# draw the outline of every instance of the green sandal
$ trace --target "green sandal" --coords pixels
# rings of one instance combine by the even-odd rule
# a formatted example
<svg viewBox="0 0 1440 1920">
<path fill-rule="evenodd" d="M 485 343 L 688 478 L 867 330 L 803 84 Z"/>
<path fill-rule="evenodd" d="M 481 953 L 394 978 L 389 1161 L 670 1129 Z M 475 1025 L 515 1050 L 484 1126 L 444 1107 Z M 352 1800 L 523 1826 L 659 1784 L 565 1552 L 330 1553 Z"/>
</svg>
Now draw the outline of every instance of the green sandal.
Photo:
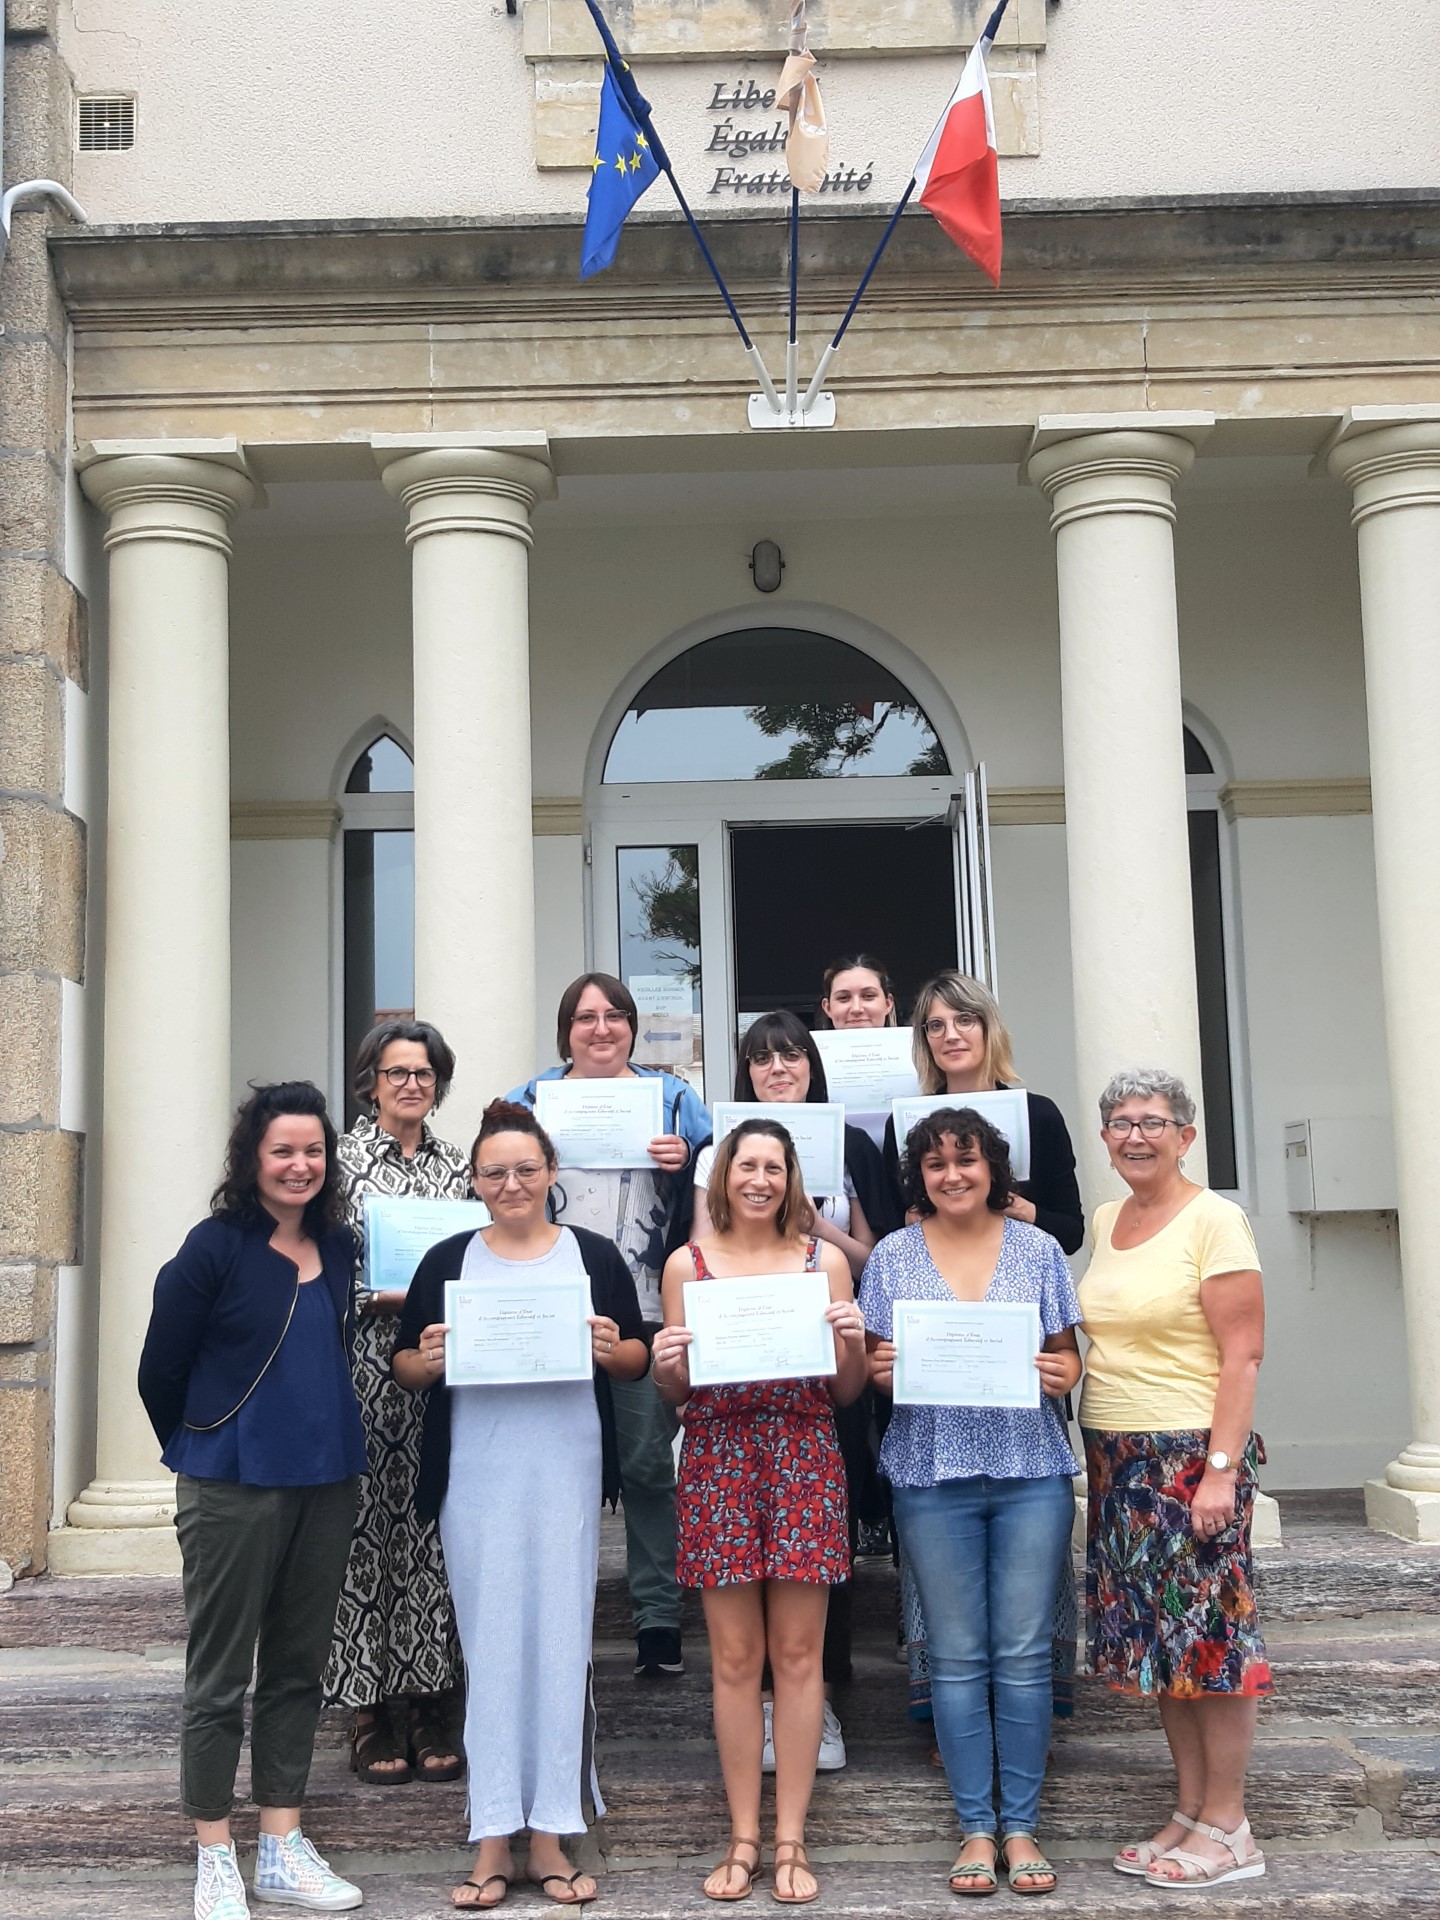
<svg viewBox="0 0 1440 1920">
<path fill-rule="evenodd" d="M 998 1890 L 998 1881 L 993 1862 L 988 1866 L 980 1861 L 957 1861 L 949 1876 L 950 1890 L 956 1895 L 970 1897 L 993 1894 Z M 987 1840 L 995 1850 L 995 1863 L 999 1857 L 994 1834 L 976 1833 L 963 1836 L 962 1847 L 977 1839 Z"/>
<path fill-rule="evenodd" d="M 1006 1833 L 1001 1843 L 999 1858 L 1003 1857 L 1009 1885 L 1012 1891 L 1023 1896 L 1048 1894 L 1054 1892 L 1058 1884 L 1058 1876 L 1052 1865 L 1040 1852 L 1033 1836 L 1027 1833 Z M 1012 1842 L 1018 1840 L 1028 1841 L 1031 1851 L 1029 1857 L 1013 1863 L 1008 1857 L 1007 1850 Z M 1048 1876 L 1048 1884 L 1023 1886 L 1016 1884 L 1019 1876 Z"/>
</svg>

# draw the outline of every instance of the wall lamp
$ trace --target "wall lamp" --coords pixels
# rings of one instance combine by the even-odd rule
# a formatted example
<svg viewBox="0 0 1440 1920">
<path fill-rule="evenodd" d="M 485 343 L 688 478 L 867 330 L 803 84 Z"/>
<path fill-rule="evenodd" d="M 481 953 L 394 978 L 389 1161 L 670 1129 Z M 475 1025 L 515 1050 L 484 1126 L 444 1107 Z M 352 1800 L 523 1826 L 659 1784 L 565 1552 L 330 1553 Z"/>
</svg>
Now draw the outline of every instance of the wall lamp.
<svg viewBox="0 0 1440 1920">
<path fill-rule="evenodd" d="M 756 589 L 763 593 L 771 593 L 779 588 L 785 564 L 781 550 L 776 542 L 765 540 L 757 543 L 752 550 L 749 563 Z"/>
</svg>

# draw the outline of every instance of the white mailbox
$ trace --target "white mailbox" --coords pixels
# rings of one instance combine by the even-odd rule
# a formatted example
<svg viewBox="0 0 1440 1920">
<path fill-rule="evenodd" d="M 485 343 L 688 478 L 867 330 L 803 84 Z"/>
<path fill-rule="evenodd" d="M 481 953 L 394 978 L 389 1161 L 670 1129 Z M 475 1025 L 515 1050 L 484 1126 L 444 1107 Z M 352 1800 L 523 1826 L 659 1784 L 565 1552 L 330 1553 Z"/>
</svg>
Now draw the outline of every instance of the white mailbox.
<svg viewBox="0 0 1440 1920">
<path fill-rule="evenodd" d="M 1287 1208 L 1297 1214 L 1386 1211 L 1398 1207 L 1392 1129 L 1389 1117 L 1366 1115 L 1302 1120 L 1284 1125 Z"/>
</svg>

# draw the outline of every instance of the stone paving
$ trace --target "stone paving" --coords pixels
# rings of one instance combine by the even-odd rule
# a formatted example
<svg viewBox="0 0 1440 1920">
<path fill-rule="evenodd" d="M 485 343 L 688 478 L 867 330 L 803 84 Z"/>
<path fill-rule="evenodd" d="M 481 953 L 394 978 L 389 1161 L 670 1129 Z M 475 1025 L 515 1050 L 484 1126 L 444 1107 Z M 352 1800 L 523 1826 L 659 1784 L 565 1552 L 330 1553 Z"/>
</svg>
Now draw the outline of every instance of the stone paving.
<svg viewBox="0 0 1440 1920">
<path fill-rule="evenodd" d="M 1440 1550 L 1368 1535 L 1353 1497 L 1283 1497 L 1286 1546 L 1262 1554 L 1261 1603 L 1280 1693 L 1264 1710 L 1252 1777 L 1251 1816 L 1272 1865 L 1267 1877 L 1206 1900 L 1229 1915 L 1440 1915 Z M 173 1803 L 184 1628 L 177 1581 L 37 1579 L 0 1598 L 0 1920 L 183 1920 L 189 1910 L 190 1842 Z M 716 1856 L 725 1834 L 724 1798 L 708 1724 L 708 1669 L 698 1615 L 687 1614 L 685 1678 L 653 1685 L 633 1680 L 619 1526 L 607 1523 L 595 1646 L 601 1777 L 610 1815 L 584 1843 L 582 1857 L 603 1874 L 601 1908 L 621 1920 L 660 1920 L 715 1910 L 698 1892 L 701 1864 Z M 855 1680 L 838 1699 L 851 1759 L 846 1771 L 818 1780 L 810 1833 L 824 1888 L 818 1914 L 915 1917 L 954 1911 L 943 1873 L 954 1853 L 954 1818 L 925 1733 L 904 1718 L 904 1671 L 894 1658 L 895 1580 L 888 1563 L 867 1560 L 858 1570 Z M 1171 1911 L 1177 1897 L 1116 1876 L 1106 1864 L 1115 1844 L 1159 1824 L 1171 1806 L 1167 1758 L 1152 1709 L 1082 1682 L 1075 1720 L 1058 1731 L 1040 1824 L 1065 1878 L 1043 1911 L 1052 1916 Z M 441 1912 L 465 1865 L 463 1787 L 364 1788 L 347 1770 L 343 1716 L 322 1724 L 306 1827 L 338 1866 L 361 1879 L 375 1920 L 410 1920 Z M 253 1844 L 255 1811 L 241 1807 L 235 1825 L 242 1853 Z M 507 1905 L 537 1912 L 548 1902 L 518 1886 Z"/>
</svg>

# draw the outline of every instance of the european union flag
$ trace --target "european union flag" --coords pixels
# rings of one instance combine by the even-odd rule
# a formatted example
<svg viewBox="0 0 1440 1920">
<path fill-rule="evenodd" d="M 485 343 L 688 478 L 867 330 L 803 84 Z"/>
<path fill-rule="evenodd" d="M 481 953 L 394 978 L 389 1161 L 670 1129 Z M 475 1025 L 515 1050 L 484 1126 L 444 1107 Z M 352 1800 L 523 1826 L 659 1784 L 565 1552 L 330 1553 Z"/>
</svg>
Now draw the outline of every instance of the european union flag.
<svg viewBox="0 0 1440 1920">
<path fill-rule="evenodd" d="M 661 171 L 646 134 L 624 96 L 613 67 L 607 59 L 602 88 L 598 129 L 582 246 L 581 280 L 612 265 L 623 225 L 628 214 Z"/>
</svg>

